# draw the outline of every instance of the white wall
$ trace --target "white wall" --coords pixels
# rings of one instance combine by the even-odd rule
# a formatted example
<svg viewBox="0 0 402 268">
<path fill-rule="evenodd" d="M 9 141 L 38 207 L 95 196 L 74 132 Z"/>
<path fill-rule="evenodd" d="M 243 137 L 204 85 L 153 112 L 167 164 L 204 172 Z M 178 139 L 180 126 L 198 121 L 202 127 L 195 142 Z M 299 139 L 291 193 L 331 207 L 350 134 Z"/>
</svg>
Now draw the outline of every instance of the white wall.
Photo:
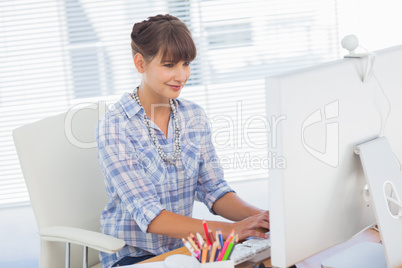
<svg viewBox="0 0 402 268">
<path fill-rule="evenodd" d="M 37 234 L 37 226 L 31 206 L 25 206 L 21 207 L 5 208 L 0 209 L 0 268 L 31 268 L 39 266 L 39 237 Z"/>
<path fill-rule="evenodd" d="M 385 48 L 402 44 L 402 36 L 401 32 L 402 18 L 402 8 L 400 0 L 338 0 L 338 15 L 339 35 L 341 38 L 347 35 L 354 34 L 358 37 L 360 45 L 370 51 L 379 50 Z M 346 54 L 346 49 L 343 54 Z"/>
</svg>

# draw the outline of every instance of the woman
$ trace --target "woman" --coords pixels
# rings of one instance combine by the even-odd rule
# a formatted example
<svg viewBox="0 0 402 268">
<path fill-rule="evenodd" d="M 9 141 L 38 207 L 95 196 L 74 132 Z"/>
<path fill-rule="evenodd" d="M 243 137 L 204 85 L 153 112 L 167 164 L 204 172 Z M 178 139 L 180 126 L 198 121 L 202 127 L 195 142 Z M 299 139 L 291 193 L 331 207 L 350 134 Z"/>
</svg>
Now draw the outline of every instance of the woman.
<svg viewBox="0 0 402 268">
<path fill-rule="evenodd" d="M 204 110 L 193 102 L 178 98 L 190 75 L 190 63 L 196 56 L 196 48 L 187 26 L 177 18 L 170 15 L 157 15 L 134 25 L 131 35 L 131 45 L 135 67 L 142 76 L 141 84 L 130 94 L 126 93 L 105 116 L 99 123 L 97 139 L 99 160 L 105 176 L 105 182 L 109 200 L 101 216 L 101 228 L 104 233 L 123 239 L 126 243 L 125 247 L 115 254 L 101 253 L 101 260 L 104 267 L 132 264 L 183 246 L 181 239 L 187 237 L 190 232 L 204 234 L 202 221 L 191 217 L 195 197 L 206 204 L 212 213 L 220 215 L 234 222 L 208 221 L 208 226 L 214 231 L 220 227 L 225 238 L 234 229 L 241 239 L 251 236 L 268 237 L 254 229 L 261 227 L 269 229 L 269 212 L 254 207 L 241 200 L 223 179 L 223 170 L 219 165 L 217 156 L 211 141 L 211 131 Z"/>
</svg>

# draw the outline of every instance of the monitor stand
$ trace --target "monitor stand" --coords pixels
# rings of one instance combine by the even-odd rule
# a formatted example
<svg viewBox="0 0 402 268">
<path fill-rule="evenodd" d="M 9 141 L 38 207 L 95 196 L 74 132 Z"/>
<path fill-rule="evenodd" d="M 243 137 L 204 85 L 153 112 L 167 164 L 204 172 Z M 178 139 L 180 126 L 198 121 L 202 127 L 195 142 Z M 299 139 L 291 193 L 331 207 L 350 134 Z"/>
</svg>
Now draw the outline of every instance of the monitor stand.
<svg viewBox="0 0 402 268">
<path fill-rule="evenodd" d="M 355 246 L 342 252 L 341 253 L 322 262 L 322 267 L 327 268 L 357 268 L 355 267 L 374 268 L 387 267 L 392 268 L 401 267 L 402 261 L 402 254 L 399 252 L 402 247 L 402 204 L 400 196 L 402 196 L 402 169 L 401 164 L 394 153 L 387 138 L 381 137 L 376 139 L 366 142 L 355 147 L 355 153 L 359 155 L 368 185 L 370 195 L 381 237 L 383 245 L 371 242 L 358 244 Z"/>
<path fill-rule="evenodd" d="M 331 257 L 325 260 L 321 264 L 321 268 L 387 268 L 387 264 L 385 256 L 383 247 L 381 244 L 373 242 L 361 242 L 343 251 L 338 254 Z"/>
<path fill-rule="evenodd" d="M 355 147 L 355 153 L 359 155 L 368 186 L 371 199 L 375 214 L 377 223 L 384 249 L 380 255 L 378 252 L 378 258 L 386 258 L 387 267 L 392 268 L 401 267 L 402 261 L 402 256 L 401 252 L 402 244 L 402 205 L 400 197 L 402 194 L 402 169 L 401 164 L 394 153 L 388 140 L 385 136 L 366 142 Z M 373 255 L 377 252 L 373 250 Z M 366 257 L 372 259 L 370 255 Z"/>
</svg>

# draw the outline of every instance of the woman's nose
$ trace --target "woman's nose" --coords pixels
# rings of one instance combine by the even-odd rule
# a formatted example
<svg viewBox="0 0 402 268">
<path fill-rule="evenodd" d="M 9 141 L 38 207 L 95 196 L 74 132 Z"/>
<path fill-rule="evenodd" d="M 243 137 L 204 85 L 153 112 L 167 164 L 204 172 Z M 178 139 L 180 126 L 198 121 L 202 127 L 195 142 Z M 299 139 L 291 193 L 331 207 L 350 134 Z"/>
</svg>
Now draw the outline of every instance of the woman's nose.
<svg viewBox="0 0 402 268">
<path fill-rule="evenodd" d="M 177 81 L 183 82 L 187 80 L 188 79 L 187 75 L 188 77 L 187 71 L 183 68 L 178 68 L 177 72 L 176 73 L 176 77 L 175 77 Z"/>
</svg>

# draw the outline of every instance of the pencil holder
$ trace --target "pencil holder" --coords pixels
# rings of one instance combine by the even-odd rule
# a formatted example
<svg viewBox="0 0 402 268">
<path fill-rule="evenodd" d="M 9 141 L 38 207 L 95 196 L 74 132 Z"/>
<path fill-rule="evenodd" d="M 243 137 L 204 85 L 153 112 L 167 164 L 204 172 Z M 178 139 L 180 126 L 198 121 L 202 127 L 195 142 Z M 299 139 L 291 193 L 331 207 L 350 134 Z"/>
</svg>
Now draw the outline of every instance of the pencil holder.
<svg viewBox="0 0 402 268">
<path fill-rule="evenodd" d="M 193 268 L 234 268 L 234 262 L 233 260 L 217 261 L 216 262 L 200 263 L 196 258 L 192 258 L 193 260 Z"/>
</svg>

